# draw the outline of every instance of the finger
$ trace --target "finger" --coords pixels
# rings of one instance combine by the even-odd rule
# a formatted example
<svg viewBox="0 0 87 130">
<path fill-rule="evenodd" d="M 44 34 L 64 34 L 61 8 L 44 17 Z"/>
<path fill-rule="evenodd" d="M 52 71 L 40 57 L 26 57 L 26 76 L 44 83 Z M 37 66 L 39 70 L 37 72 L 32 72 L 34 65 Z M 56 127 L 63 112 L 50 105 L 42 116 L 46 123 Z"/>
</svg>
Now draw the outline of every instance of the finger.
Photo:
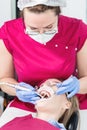
<svg viewBox="0 0 87 130">
<path fill-rule="evenodd" d="M 24 102 L 28 102 L 28 100 L 27 100 L 22 97 L 18 97 L 19 100 Z"/>
<path fill-rule="evenodd" d="M 31 101 L 28 103 L 31 103 L 35 105 L 36 103 L 36 101 Z"/>
<path fill-rule="evenodd" d="M 36 97 L 41 98 L 37 93 L 33 92 L 32 92 L 28 94 L 26 94 L 24 95 L 23 93 L 23 97 L 28 98 L 32 98 Z"/>
<path fill-rule="evenodd" d="M 33 95 L 34 93 L 32 91 L 30 92 L 18 90 L 16 90 L 16 94 L 21 94 L 19 95 L 26 96 Z"/>
<path fill-rule="evenodd" d="M 70 77 L 64 81 L 63 84 L 64 85 L 70 84 L 73 80 L 73 79 L 74 78 Z"/>
<path fill-rule="evenodd" d="M 72 97 L 77 93 L 74 91 L 72 92 L 66 96 L 68 97 L 66 98 L 71 98 Z"/>
<path fill-rule="evenodd" d="M 56 94 L 59 95 L 66 93 L 66 91 L 57 91 Z"/>
<path fill-rule="evenodd" d="M 39 97 L 32 97 L 31 100 L 34 101 L 39 100 L 41 98 Z"/>
<path fill-rule="evenodd" d="M 31 90 L 35 90 L 35 88 L 29 84 L 22 82 L 20 82 L 19 85 L 30 89 Z"/>
<path fill-rule="evenodd" d="M 71 91 L 70 90 L 70 89 L 66 87 L 62 87 L 57 90 L 57 94 L 63 94 Z"/>
<path fill-rule="evenodd" d="M 57 88 L 62 87 L 62 83 L 57 83 L 56 86 L 59 87 Z"/>
</svg>

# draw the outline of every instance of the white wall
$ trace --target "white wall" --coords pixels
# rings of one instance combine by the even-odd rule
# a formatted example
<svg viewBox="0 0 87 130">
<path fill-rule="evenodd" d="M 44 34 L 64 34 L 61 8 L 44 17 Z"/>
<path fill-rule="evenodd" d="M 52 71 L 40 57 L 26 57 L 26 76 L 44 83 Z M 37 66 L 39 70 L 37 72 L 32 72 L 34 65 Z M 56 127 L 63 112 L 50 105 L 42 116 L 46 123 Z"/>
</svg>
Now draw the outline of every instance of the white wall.
<svg viewBox="0 0 87 130">
<path fill-rule="evenodd" d="M 15 17 L 15 11 L 14 13 L 15 4 L 15 0 L 0 0 L 0 26 L 6 21 L 11 19 Z M 13 7 L 12 5 L 13 3 Z"/>
<path fill-rule="evenodd" d="M 66 15 L 73 17 L 79 18 L 84 20 L 83 21 L 87 22 L 87 9 L 86 8 L 87 4 L 87 0 L 66 0 L 67 2 L 67 7 L 64 7 L 62 10 L 63 14 Z M 0 0 L 0 27 L 5 21 L 15 18 L 15 0 Z"/>
<path fill-rule="evenodd" d="M 9 20 L 11 17 L 11 13 L 10 4 L 10 0 L 0 0 L 0 25 L 2 25 L 4 21 Z M 7 2 L 6 3 L 6 1 L 7 1 Z"/>
<path fill-rule="evenodd" d="M 65 15 L 67 15 L 71 17 L 75 17 L 81 19 L 83 19 L 84 22 L 87 22 L 87 0 L 67 0 L 67 7 L 63 7 L 62 9 L 62 13 Z"/>
</svg>

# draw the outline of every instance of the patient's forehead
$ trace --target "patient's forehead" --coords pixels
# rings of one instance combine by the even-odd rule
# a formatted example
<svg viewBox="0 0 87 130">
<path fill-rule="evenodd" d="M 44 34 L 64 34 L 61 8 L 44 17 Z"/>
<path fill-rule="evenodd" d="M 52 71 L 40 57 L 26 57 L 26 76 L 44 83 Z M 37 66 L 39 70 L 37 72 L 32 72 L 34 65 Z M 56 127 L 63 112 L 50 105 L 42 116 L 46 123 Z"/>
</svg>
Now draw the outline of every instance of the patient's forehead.
<svg viewBox="0 0 87 130">
<path fill-rule="evenodd" d="M 41 85 L 45 84 L 49 85 L 50 83 L 50 85 L 54 83 L 57 84 L 55 83 L 61 82 L 57 79 L 55 79 L 51 78 L 53 79 L 48 79 L 41 83 Z"/>
</svg>

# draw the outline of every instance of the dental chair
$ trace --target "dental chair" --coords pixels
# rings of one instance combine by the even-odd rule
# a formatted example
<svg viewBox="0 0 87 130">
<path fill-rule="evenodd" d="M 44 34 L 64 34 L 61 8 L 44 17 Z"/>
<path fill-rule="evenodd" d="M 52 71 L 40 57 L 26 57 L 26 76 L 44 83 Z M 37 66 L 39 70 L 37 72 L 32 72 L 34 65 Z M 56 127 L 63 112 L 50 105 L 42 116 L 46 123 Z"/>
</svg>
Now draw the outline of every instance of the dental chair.
<svg viewBox="0 0 87 130">
<path fill-rule="evenodd" d="M 10 101 L 12 101 L 14 98 L 14 96 L 11 96 L 5 93 L 4 93 L 3 97 L 4 97 L 3 110 L 5 110 Z"/>
</svg>

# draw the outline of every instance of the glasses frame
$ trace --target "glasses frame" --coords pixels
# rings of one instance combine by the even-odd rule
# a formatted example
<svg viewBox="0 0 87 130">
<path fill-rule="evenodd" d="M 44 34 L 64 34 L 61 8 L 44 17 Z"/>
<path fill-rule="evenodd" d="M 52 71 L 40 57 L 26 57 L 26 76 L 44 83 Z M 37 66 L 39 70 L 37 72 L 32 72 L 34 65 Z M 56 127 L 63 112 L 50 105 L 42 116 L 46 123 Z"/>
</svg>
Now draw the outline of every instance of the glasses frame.
<svg viewBox="0 0 87 130">
<path fill-rule="evenodd" d="M 32 35 L 39 35 L 41 33 L 38 31 L 29 31 L 29 29 L 28 29 L 24 31 L 27 33 L 25 34 Z M 49 35 L 54 34 L 58 31 L 54 29 L 53 30 L 45 31 L 44 34 Z"/>
</svg>

